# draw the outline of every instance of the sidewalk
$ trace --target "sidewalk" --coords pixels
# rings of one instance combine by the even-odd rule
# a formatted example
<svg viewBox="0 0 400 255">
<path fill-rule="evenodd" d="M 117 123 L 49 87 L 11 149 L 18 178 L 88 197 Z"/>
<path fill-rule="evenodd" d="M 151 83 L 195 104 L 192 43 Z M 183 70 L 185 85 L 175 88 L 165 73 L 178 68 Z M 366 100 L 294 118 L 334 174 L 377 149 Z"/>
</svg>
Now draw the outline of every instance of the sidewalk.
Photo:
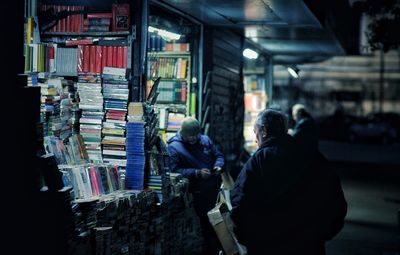
<svg viewBox="0 0 400 255">
<path fill-rule="evenodd" d="M 400 144 L 389 145 L 355 144 L 331 141 L 320 141 L 320 150 L 328 159 L 334 169 L 340 176 L 348 207 L 348 211 L 343 230 L 332 240 L 326 243 L 327 255 L 400 255 L 400 230 L 398 226 L 397 212 L 400 208 Z"/>
</svg>

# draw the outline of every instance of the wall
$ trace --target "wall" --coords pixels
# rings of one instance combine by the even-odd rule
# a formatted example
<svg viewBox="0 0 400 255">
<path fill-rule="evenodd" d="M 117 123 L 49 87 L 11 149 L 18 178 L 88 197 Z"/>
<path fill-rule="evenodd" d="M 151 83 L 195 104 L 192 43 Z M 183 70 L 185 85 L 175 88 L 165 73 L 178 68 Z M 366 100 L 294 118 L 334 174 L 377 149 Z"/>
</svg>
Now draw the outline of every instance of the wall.
<svg viewBox="0 0 400 255">
<path fill-rule="evenodd" d="M 210 85 L 211 90 L 210 111 L 210 115 L 208 120 L 210 124 L 209 135 L 224 154 L 228 167 L 232 167 L 237 162 L 243 147 L 243 115 L 244 113 L 242 68 L 243 64 L 242 52 L 243 38 L 234 32 L 224 29 L 206 27 L 204 33 L 204 64 L 203 69 L 205 74 L 211 70 Z"/>
</svg>

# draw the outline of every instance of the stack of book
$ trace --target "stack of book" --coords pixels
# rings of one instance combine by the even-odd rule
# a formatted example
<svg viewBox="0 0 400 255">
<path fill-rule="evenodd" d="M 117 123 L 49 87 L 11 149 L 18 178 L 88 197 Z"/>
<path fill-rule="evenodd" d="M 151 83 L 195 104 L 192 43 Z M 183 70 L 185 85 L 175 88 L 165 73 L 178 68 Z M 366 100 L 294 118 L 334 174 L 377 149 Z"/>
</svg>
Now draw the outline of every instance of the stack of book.
<svg viewBox="0 0 400 255">
<path fill-rule="evenodd" d="M 130 103 L 129 108 L 127 128 L 127 138 L 126 143 L 127 157 L 126 178 L 125 176 L 126 184 L 126 188 L 129 189 L 143 190 L 144 186 L 144 178 L 145 156 L 144 146 L 145 144 L 145 129 L 143 120 L 143 106 L 139 103 Z"/>
<path fill-rule="evenodd" d="M 44 130 L 44 135 L 49 136 L 53 135 L 60 138 L 60 139 L 64 140 L 71 136 L 73 127 L 72 124 L 72 109 L 73 105 L 69 95 L 68 86 L 68 81 L 62 78 L 56 79 L 47 79 L 44 83 L 40 83 L 41 91 L 41 104 L 42 119 Z"/>
<path fill-rule="evenodd" d="M 81 234 L 82 235 L 90 235 L 93 228 L 96 227 L 97 223 L 97 208 L 99 199 L 97 198 L 89 198 L 91 199 L 87 199 L 75 200 L 75 203 L 78 205 L 77 210 L 78 210 L 80 215 L 79 220 L 78 226 L 81 228 L 77 229 Z"/>
<path fill-rule="evenodd" d="M 86 32 L 90 31 L 93 32 L 105 32 L 110 31 L 112 17 L 112 13 L 89 13 L 88 12 L 87 17 L 84 21 L 83 26 L 83 31 Z"/>
<path fill-rule="evenodd" d="M 104 114 L 103 109 L 103 97 L 101 85 L 101 76 L 80 74 L 78 78 L 77 89 L 79 96 L 79 107 L 82 111 L 82 115 L 79 120 L 80 126 L 80 134 L 82 135 L 90 160 L 95 163 L 99 163 L 102 162 L 101 142 L 101 131 Z"/>
<path fill-rule="evenodd" d="M 94 230 L 94 236 L 95 234 L 94 242 L 94 246 L 95 254 L 102 255 L 107 255 L 111 254 L 111 245 L 112 227 L 95 227 Z"/>
<path fill-rule="evenodd" d="M 127 105 L 129 94 L 128 81 L 126 78 L 126 68 L 121 68 L 105 67 L 102 74 L 103 80 L 103 84 L 104 110 L 106 113 L 102 131 L 103 139 L 102 138 L 103 152 L 103 162 L 119 166 L 124 170 L 126 166 L 126 150 L 125 143 L 126 125 Z"/>
<path fill-rule="evenodd" d="M 161 175 L 150 175 L 148 181 L 148 188 L 154 191 L 157 195 L 159 202 L 162 203 L 163 201 L 163 176 Z"/>
<path fill-rule="evenodd" d="M 177 113 L 171 112 L 168 114 L 167 129 L 174 130 L 179 130 L 182 122 L 185 117 L 185 114 L 181 113 Z"/>
<path fill-rule="evenodd" d="M 158 100 L 156 100 L 160 103 L 185 103 L 186 101 L 187 95 L 187 85 L 186 81 L 161 81 L 159 84 L 158 90 L 160 94 L 159 93 Z"/>
</svg>

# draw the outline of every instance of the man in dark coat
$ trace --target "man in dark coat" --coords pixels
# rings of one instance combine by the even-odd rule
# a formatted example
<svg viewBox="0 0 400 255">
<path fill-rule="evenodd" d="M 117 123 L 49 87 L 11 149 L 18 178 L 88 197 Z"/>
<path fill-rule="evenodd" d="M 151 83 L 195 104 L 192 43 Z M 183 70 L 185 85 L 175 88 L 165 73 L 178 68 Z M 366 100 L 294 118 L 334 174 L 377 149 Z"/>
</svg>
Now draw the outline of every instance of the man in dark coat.
<svg viewBox="0 0 400 255">
<path fill-rule="evenodd" d="M 311 154 L 315 154 L 318 150 L 318 134 L 316 125 L 314 120 L 308 111 L 307 111 L 305 106 L 301 104 L 295 104 L 292 108 L 292 115 L 294 122 L 295 120 L 295 125 L 293 129 L 290 133 L 293 137 L 296 143 L 300 146 L 307 152 Z"/>
<path fill-rule="evenodd" d="M 256 254 L 297 254 L 318 255 L 325 254 L 325 241 L 334 237 L 342 228 L 347 210 L 347 206 L 338 177 L 328 169 L 319 169 L 327 164 L 324 158 L 320 157 L 312 161 L 305 161 L 301 151 L 287 133 L 285 116 L 280 112 L 272 110 L 265 110 L 259 114 L 254 127 L 256 138 L 259 148 L 243 167 L 231 192 L 232 212 L 231 216 L 235 226 L 234 231 L 240 243 L 248 248 L 249 255 Z"/>
<path fill-rule="evenodd" d="M 214 208 L 221 183 L 221 179 L 219 174 L 224 164 L 224 158 L 221 152 L 216 147 L 210 138 L 205 135 L 201 135 L 199 122 L 195 118 L 188 117 L 183 120 L 180 130 L 177 134 L 168 141 L 168 149 L 170 153 L 170 168 L 171 172 L 176 172 L 180 173 L 185 177 L 189 179 L 189 190 L 193 195 L 195 211 L 199 217 L 206 246 L 203 254 L 218 254 L 220 247 L 218 239 L 208 219 L 207 212 Z"/>
</svg>

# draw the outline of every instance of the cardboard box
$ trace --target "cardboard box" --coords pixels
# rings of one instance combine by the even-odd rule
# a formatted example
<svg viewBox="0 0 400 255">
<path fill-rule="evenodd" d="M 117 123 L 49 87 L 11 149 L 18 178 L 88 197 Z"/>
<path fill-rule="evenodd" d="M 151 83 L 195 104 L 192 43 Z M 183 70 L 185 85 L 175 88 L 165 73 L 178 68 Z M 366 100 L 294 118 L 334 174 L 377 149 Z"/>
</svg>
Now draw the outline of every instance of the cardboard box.
<svg viewBox="0 0 400 255">
<path fill-rule="evenodd" d="M 230 215 L 228 207 L 225 203 L 218 203 L 214 208 L 207 213 L 209 220 L 213 227 L 218 237 L 226 255 L 235 255 L 240 254 L 240 248 L 236 238 L 233 232 L 233 223 L 230 218 Z"/>
</svg>

